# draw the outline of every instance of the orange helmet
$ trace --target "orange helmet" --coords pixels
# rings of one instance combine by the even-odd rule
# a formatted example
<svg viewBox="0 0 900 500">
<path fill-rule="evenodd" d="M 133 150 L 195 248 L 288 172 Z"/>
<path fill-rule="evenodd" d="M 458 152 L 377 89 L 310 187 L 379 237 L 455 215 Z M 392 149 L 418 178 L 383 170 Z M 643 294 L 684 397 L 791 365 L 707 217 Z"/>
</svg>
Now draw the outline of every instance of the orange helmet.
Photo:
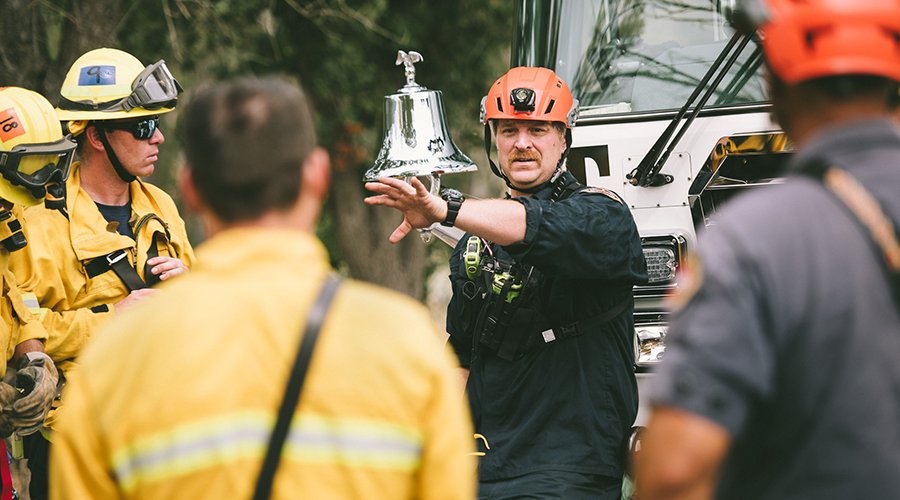
<svg viewBox="0 0 900 500">
<path fill-rule="evenodd" d="M 767 59 L 773 72 L 786 83 L 793 83 L 823 77 L 856 74 L 881 76 L 900 82 L 900 2 L 893 0 L 757 0 L 748 2 L 741 12 L 753 28 L 759 29 Z"/>
<path fill-rule="evenodd" d="M 572 143 L 572 132 L 577 116 L 578 103 L 564 81 L 558 77 L 554 71 L 541 67 L 517 67 L 511 69 L 494 83 L 481 103 L 480 120 L 484 125 L 484 136 L 485 150 L 492 172 L 503 180 L 509 188 L 514 188 L 509 180 L 491 158 L 491 145 L 490 120 L 501 119 L 559 122 L 565 126 L 566 148 L 557 164 L 556 171 L 549 182 L 553 183 L 558 179 Z M 544 185 L 528 189 L 515 188 L 522 192 L 532 193 L 542 189 Z"/>
<path fill-rule="evenodd" d="M 487 124 L 488 120 L 499 119 L 525 120 L 561 122 L 568 128 L 574 127 L 578 101 L 574 99 L 567 85 L 550 69 L 538 67 L 517 67 L 510 70 L 493 84 L 481 104 L 481 123 Z"/>
</svg>

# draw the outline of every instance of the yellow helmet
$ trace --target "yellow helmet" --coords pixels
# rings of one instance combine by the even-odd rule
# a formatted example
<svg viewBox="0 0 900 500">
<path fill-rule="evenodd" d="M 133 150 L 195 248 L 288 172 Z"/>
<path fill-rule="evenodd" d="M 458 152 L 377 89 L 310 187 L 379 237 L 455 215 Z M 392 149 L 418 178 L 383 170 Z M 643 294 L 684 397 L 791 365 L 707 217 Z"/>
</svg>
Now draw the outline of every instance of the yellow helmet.
<svg viewBox="0 0 900 500">
<path fill-rule="evenodd" d="M 61 126 L 52 105 L 38 93 L 18 87 L 0 87 L 0 197 L 19 205 L 35 205 L 45 197 L 47 186 L 51 184 L 63 184 L 69 173 L 76 144 L 68 137 L 64 137 Z"/>
<path fill-rule="evenodd" d="M 87 52 L 77 59 L 70 68 L 62 85 L 57 113 L 59 120 L 68 121 L 117 120 L 165 113 L 174 109 L 178 96 L 182 89 L 162 60 L 145 67 L 136 57 L 124 51 L 108 48 L 101 48 Z"/>
</svg>

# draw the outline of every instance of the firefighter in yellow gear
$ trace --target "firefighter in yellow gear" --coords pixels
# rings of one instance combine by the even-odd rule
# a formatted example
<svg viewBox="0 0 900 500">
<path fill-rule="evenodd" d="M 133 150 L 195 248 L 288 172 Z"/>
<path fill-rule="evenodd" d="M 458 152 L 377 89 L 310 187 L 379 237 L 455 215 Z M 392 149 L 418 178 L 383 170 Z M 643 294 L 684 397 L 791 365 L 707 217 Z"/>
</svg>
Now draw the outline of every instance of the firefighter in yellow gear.
<svg viewBox="0 0 900 500">
<path fill-rule="evenodd" d="M 149 303 L 107 323 L 88 345 L 67 388 L 67 401 L 54 442 L 51 472 L 53 498 L 205 499 L 250 498 L 257 482 L 278 409 L 285 396 L 289 371 L 323 283 L 332 272 L 326 250 L 314 236 L 316 220 L 329 186 L 328 154 L 315 146 L 312 119 L 302 91 L 282 80 L 241 79 L 204 89 L 190 100 L 183 114 L 186 166 L 179 183 L 187 204 L 203 217 L 211 238 L 198 249 L 199 262 L 189 274 L 171 283 Z M 474 497 L 476 467 L 471 425 L 452 356 L 425 308 L 407 296 L 351 280 L 342 280 L 326 312 L 296 409 L 288 405 L 291 427 L 275 473 L 271 498 L 464 499 Z"/>
<path fill-rule="evenodd" d="M 59 193 L 71 166 L 76 144 L 69 137 L 64 136 L 52 105 L 38 93 L 18 87 L 1 87 L 0 92 L 0 291 L 0 347 L 5 350 L 5 362 L 0 364 L 0 436 L 7 437 L 12 433 L 13 455 L 18 456 L 21 446 L 21 437 L 37 432 L 58 393 L 58 372 L 53 362 L 43 351 L 47 334 L 40 320 L 40 311 L 34 294 L 23 291 L 8 268 L 10 254 L 27 261 L 32 250 L 23 221 L 22 207 L 36 205 L 46 200 L 51 205 L 57 198 L 47 192 Z M 8 462 L 4 457 L 0 462 L 4 487 L 10 484 Z M 4 443 L 0 440 L 0 453 L 6 456 Z M 3 491 L 1 496 L 6 497 L 11 492 Z"/>
<path fill-rule="evenodd" d="M 183 273 L 195 259 L 184 224 L 170 195 L 139 178 L 153 173 L 165 137 L 159 127 L 159 116 L 174 109 L 181 88 L 162 61 L 146 66 L 127 52 L 105 48 L 89 51 L 74 61 L 62 85 L 56 118 L 63 121 L 77 144 L 75 165 L 52 208 L 31 207 L 24 212 L 32 242 L 30 260 L 13 255 L 9 265 L 22 287 L 35 293 L 41 307 L 48 310 L 42 322 L 47 331 L 46 351 L 57 363 L 65 378 L 80 350 L 102 322 L 159 291 L 150 286 Z M 32 477 L 30 489 L 32 498 L 46 498 L 48 448 L 56 412 L 51 412 L 41 433 L 25 438 L 25 451 Z"/>
</svg>

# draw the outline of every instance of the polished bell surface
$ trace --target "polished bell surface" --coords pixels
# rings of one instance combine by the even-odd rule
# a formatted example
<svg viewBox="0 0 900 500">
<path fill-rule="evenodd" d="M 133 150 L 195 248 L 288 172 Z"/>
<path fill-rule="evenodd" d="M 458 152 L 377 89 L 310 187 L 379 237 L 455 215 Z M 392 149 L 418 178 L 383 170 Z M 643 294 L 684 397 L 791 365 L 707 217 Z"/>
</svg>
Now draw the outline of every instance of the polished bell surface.
<svg viewBox="0 0 900 500">
<path fill-rule="evenodd" d="M 441 92 L 427 89 L 415 83 L 413 63 L 421 61 L 421 56 L 415 52 L 406 53 L 401 51 L 396 64 L 404 64 L 406 68 L 407 84 L 395 93 L 384 97 L 384 115 L 385 131 L 381 149 L 373 165 L 364 175 L 364 181 L 373 181 L 381 177 L 408 178 L 414 176 L 439 176 L 443 174 L 478 170 L 474 162 L 455 145 L 449 134 L 445 118 Z"/>
</svg>

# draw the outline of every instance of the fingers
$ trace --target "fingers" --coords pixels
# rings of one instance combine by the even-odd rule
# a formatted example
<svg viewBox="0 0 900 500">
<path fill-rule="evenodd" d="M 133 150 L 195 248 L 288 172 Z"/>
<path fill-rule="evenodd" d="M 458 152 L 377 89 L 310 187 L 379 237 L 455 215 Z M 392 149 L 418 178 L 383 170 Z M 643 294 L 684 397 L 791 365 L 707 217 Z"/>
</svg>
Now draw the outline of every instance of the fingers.
<svg viewBox="0 0 900 500">
<path fill-rule="evenodd" d="M 392 198 L 397 198 L 405 196 L 416 196 L 418 192 L 413 183 L 424 186 L 417 178 L 413 177 L 410 183 L 394 178 L 387 177 L 381 178 L 376 182 L 369 182 L 365 184 L 365 188 L 370 191 L 389 196 Z"/>
<path fill-rule="evenodd" d="M 429 191 L 421 181 L 417 177 L 413 177 L 410 182 L 411 187 L 415 188 L 415 194 L 420 197 L 428 196 Z"/>
<path fill-rule="evenodd" d="M 54 377 L 49 375 L 46 369 L 38 366 L 28 366 L 18 371 L 19 376 L 23 379 L 29 379 L 33 381 L 33 387 L 29 393 L 15 401 L 12 405 L 3 409 L 3 418 L 7 419 L 18 431 L 20 435 L 27 435 L 35 432 L 41 428 L 45 417 L 57 395 L 57 385 Z"/>
<path fill-rule="evenodd" d="M 18 391 L 11 385 L 4 382 L 0 382 L 0 408 L 6 408 L 11 407 L 14 402 L 20 395 Z"/>
<path fill-rule="evenodd" d="M 42 415 L 34 420 L 30 425 L 20 425 L 15 426 L 15 432 L 20 436 L 24 437 L 35 433 L 41 430 L 44 424 L 45 417 Z"/>
<path fill-rule="evenodd" d="M 155 258 L 148 259 L 147 263 L 152 266 L 151 273 L 160 277 L 161 280 L 165 280 L 184 273 L 188 271 L 188 269 L 180 259 L 165 256 L 153 257 Z"/>
<path fill-rule="evenodd" d="M 384 192 L 382 190 L 386 190 L 391 188 L 399 190 L 407 194 L 414 194 L 415 191 L 410 184 L 403 180 L 391 177 L 382 177 L 374 182 L 369 182 L 365 184 L 366 189 L 378 192 Z"/>
<path fill-rule="evenodd" d="M 397 201 L 386 195 L 377 195 L 364 198 L 364 203 L 371 205 L 378 205 L 385 206 L 393 208 L 398 208 L 401 206 Z"/>
<path fill-rule="evenodd" d="M 415 177 L 411 177 L 408 182 L 394 178 L 381 178 L 376 182 L 370 182 L 365 184 L 366 189 L 378 194 L 364 198 L 364 202 L 368 205 L 384 206 L 396 209 L 403 213 L 404 221 L 389 235 L 389 242 L 396 243 L 400 241 L 415 228 L 425 228 L 437 221 L 433 196 L 423 182 Z"/>
<path fill-rule="evenodd" d="M 158 275 L 161 280 L 166 280 L 178 275 L 188 272 L 188 268 L 183 265 L 176 265 L 170 266 L 164 265 L 156 266 L 150 270 L 153 274 Z M 179 260 L 179 264 L 181 264 Z"/>
<path fill-rule="evenodd" d="M 364 203 L 371 205 L 378 205 L 403 210 L 408 204 L 408 197 L 415 194 L 415 190 L 410 186 L 404 182 L 391 178 L 386 178 L 376 182 L 370 182 L 365 184 L 366 189 L 379 194 L 364 198 Z"/>
<path fill-rule="evenodd" d="M 413 228 L 405 218 L 404 220 L 392 233 L 389 237 L 389 241 L 392 243 L 397 243 L 403 239 Z"/>
</svg>

